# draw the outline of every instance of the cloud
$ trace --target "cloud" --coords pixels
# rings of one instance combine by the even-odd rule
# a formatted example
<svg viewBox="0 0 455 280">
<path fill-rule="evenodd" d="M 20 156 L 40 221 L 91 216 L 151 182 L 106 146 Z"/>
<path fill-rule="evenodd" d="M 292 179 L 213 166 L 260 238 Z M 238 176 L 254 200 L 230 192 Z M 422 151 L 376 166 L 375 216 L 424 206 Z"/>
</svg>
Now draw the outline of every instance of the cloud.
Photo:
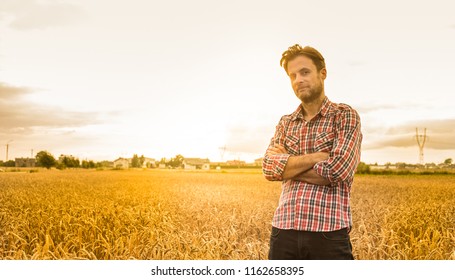
<svg viewBox="0 0 455 280">
<path fill-rule="evenodd" d="M 37 128 L 58 128 L 79 127 L 99 123 L 100 114 L 92 112 L 75 112 L 67 111 L 61 108 L 34 103 L 23 98 L 25 94 L 31 93 L 37 90 L 31 88 L 14 86 L 3 83 L 0 83 L 0 133 L 31 134 Z"/>
<path fill-rule="evenodd" d="M 426 139 L 424 147 L 439 150 L 448 150 L 455 149 L 455 119 L 442 119 L 438 120 L 434 120 L 423 120 L 408 122 L 402 125 L 391 127 L 387 129 L 381 134 L 378 132 L 364 135 L 365 145 L 363 145 L 363 149 L 375 149 L 389 147 L 417 147 L 416 132 L 416 128 L 418 128 L 418 135 L 424 135 L 424 128 L 426 128 Z"/>
<path fill-rule="evenodd" d="M 60 26 L 70 24 L 76 22 L 85 16 L 85 11 L 80 7 L 73 4 L 67 3 L 60 1 L 48 1 L 46 2 L 34 0 L 2 0 L 0 8 L 0 21 L 6 21 L 9 27 L 21 30 L 38 29 Z"/>
<path fill-rule="evenodd" d="M 25 87 L 21 87 L 13 86 L 3 83 L 0 82 L 0 100 L 12 99 L 16 98 L 21 95 L 32 92 L 34 90 L 33 89 Z"/>
</svg>

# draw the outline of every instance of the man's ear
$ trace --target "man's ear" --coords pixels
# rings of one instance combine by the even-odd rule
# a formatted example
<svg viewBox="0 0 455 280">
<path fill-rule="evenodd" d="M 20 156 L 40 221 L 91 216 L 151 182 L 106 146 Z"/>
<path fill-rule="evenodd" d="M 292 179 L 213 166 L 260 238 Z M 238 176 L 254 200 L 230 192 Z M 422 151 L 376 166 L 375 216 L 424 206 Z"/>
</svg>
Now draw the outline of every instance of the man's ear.
<svg viewBox="0 0 455 280">
<path fill-rule="evenodd" d="M 319 72 L 323 80 L 325 80 L 325 79 L 327 76 L 327 72 L 326 68 L 324 68 L 319 71 L 321 72 Z"/>
</svg>

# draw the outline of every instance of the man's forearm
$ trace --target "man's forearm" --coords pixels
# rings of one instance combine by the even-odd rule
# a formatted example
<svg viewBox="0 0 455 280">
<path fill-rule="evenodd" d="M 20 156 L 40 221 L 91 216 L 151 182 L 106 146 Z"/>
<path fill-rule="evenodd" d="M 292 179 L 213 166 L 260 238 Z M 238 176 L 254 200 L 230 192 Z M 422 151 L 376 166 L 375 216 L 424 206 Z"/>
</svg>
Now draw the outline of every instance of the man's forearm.
<svg viewBox="0 0 455 280">
<path fill-rule="evenodd" d="M 329 181 L 318 174 L 316 172 L 314 169 L 310 169 L 292 178 L 293 180 L 305 182 L 310 184 L 319 185 L 330 185 L 330 181 Z"/>
<path fill-rule="evenodd" d="M 284 180 L 290 179 L 294 179 L 299 176 L 303 175 L 305 172 L 310 170 L 316 163 L 327 159 L 328 155 L 327 153 L 317 152 L 317 153 L 302 155 L 289 157 L 289 158 L 283 172 L 282 176 Z"/>
</svg>

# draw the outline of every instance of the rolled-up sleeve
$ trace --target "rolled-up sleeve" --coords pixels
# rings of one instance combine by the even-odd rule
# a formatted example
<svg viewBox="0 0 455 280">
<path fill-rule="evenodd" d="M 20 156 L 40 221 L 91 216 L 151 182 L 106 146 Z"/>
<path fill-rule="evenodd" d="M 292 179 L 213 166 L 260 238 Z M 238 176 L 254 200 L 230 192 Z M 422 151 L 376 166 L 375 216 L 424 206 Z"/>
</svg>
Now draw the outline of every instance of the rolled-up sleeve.
<svg viewBox="0 0 455 280">
<path fill-rule="evenodd" d="M 284 145 L 284 140 L 285 136 L 284 129 L 285 125 L 284 123 L 286 118 L 282 117 L 276 128 L 275 134 L 271 140 L 263 159 L 262 166 L 262 170 L 265 178 L 270 181 L 278 181 L 283 180 L 282 175 L 284 171 L 285 167 L 290 156 L 289 154 L 282 154 L 268 155 L 269 149 L 276 145 Z"/>
<path fill-rule="evenodd" d="M 327 160 L 315 164 L 313 168 L 316 172 L 318 174 L 332 183 L 351 180 L 355 173 L 357 166 L 360 161 L 362 135 L 360 118 L 357 112 L 354 109 L 350 108 L 341 111 L 335 123 L 335 137 L 332 149 Z"/>
<path fill-rule="evenodd" d="M 265 155 L 262 167 L 263 173 L 266 179 L 270 181 L 281 181 L 282 179 L 282 175 L 287 162 L 290 155 L 288 154 L 277 154 L 275 155 L 269 156 Z"/>
</svg>

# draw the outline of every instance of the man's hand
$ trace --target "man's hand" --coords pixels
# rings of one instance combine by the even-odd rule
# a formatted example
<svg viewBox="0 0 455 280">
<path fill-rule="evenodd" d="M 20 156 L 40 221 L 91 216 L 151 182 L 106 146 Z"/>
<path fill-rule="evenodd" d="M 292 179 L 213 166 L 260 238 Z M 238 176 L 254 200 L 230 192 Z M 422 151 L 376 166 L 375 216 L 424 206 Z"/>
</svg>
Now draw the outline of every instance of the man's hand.
<svg viewBox="0 0 455 280">
<path fill-rule="evenodd" d="M 323 152 L 317 152 L 315 153 L 289 157 L 288 161 L 285 168 L 283 172 L 283 179 L 292 179 L 305 182 L 314 184 L 325 185 L 330 184 L 327 180 L 321 177 L 317 174 L 311 169 L 316 163 L 327 160 L 329 157 L 329 153 Z M 285 147 L 281 145 L 275 145 L 269 148 L 267 152 L 267 156 L 272 156 L 278 154 L 288 154 L 288 153 Z"/>
<path fill-rule="evenodd" d="M 315 164 L 318 162 L 324 161 L 328 159 L 329 157 L 329 153 L 323 152 L 316 152 L 314 153 L 305 155 L 310 157 L 314 163 Z M 278 144 L 272 147 L 267 151 L 267 155 L 272 156 L 270 155 L 283 154 L 288 154 L 288 153 L 285 147 L 281 145 Z"/>
<path fill-rule="evenodd" d="M 315 162 L 315 164 L 319 162 L 327 160 L 329 157 L 329 153 L 323 152 L 318 152 L 310 154 L 313 158 L 313 159 Z"/>
<path fill-rule="evenodd" d="M 311 169 L 309 169 L 309 170 L 294 177 L 293 179 L 298 181 L 302 181 L 308 183 L 318 185 L 330 185 L 330 181 L 329 181 L 326 179 L 317 174 L 315 170 Z"/>
<path fill-rule="evenodd" d="M 272 156 L 270 155 L 281 154 L 288 154 L 288 153 L 284 146 L 280 145 L 276 145 L 272 147 L 267 151 L 267 155 Z"/>
<path fill-rule="evenodd" d="M 324 152 L 316 152 L 316 153 L 294 156 L 290 156 L 283 172 L 283 179 L 293 179 L 297 176 L 300 175 L 306 171 L 310 170 L 317 163 L 329 159 L 329 154 Z"/>
</svg>

